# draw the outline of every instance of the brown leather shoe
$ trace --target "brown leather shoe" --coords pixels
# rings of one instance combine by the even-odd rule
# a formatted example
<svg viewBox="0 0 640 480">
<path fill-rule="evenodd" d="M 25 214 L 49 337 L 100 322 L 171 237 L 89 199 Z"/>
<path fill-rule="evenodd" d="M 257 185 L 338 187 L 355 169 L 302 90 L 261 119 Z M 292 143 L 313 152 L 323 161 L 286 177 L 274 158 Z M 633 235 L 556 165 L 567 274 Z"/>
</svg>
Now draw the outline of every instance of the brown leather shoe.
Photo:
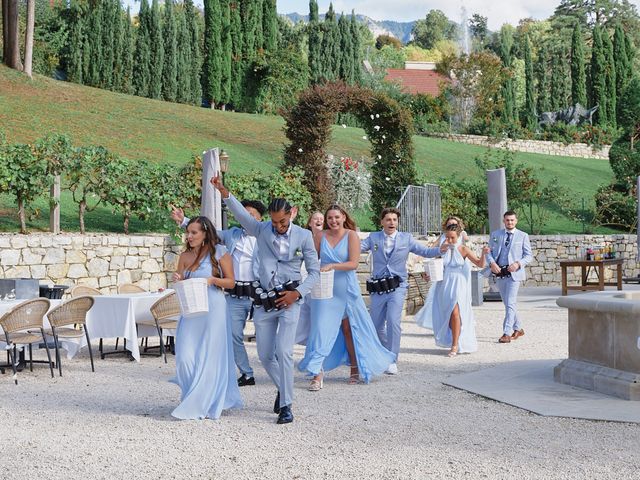
<svg viewBox="0 0 640 480">
<path fill-rule="evenodd" d="M 504 334 L 499 338 L 498 342 L 501 343 L 510 343 L 511 341 L 511 337 L 508 335 Z"/>
<path fill-rule="evenodd" d="M 515 340 L 525 335 L 524 329 L 520 329 L 522 330 L 515 330 L 511 336 L 511 340 Z"/>
</svg>

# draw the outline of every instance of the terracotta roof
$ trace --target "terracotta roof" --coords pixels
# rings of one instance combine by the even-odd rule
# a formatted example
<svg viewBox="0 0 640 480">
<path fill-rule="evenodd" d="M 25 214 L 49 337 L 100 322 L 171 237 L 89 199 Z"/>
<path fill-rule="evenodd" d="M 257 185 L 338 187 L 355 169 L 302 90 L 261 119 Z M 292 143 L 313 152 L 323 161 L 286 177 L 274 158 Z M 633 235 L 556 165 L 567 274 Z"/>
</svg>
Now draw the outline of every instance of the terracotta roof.
<svg viewBox="0 0 640 480">
<path fill-rule="evenodd" d="M 404 92 L 414 94 L 427 94 L 433 96 L 438 96 L 441 91 L 441 84 L 449 82 L 449 79 L 443 75 L 433 70 L 408 69 L 387 69 L 387 73 L 385 80 L 391 82 L 398 83 Z"/>
</svg>

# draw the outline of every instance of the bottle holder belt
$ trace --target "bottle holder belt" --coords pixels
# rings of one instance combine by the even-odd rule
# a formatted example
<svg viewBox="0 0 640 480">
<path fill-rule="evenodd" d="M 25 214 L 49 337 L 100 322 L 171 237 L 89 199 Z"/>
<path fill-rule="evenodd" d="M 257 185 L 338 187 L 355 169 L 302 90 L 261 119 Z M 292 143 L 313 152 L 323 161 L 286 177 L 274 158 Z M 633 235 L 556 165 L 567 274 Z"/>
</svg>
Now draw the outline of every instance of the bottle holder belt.
<svg viewBox="0 0 640 480">
<path fill-rule="evenodd" d="M 390 293 L 394 291 L 399 287 L 401 282 L 401 278 L 396 275 L 389 276 L 375 279 L 368 279 L 366 283 L 366 288 L 369 293 L 372 294 L 376 293 L 381 295 L 386 293 Z"/>
</svg>

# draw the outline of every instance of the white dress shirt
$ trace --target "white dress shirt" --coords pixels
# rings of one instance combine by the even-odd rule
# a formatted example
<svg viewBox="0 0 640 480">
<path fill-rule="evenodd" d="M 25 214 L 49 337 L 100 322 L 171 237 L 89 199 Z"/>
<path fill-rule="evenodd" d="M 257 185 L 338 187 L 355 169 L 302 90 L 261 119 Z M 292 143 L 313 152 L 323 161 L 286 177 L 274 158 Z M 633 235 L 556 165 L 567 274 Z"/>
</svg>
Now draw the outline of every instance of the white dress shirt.
<svg viewBox="0 0 640 480">
<path fill-rule="evenodd" d="M 385 233 L 384 244 L 384 251 L 386 256 L 389 256 L 394 249 L 395 245 L 395 240 L 398 233 L 396 229 L 390 236 Z"/>
<path fill-rule="evenodd" d="M 232 255 L 234 274 L 236 281 L 250 281 L 254 278 L 253 269 L 253 255 L 256 243 L 256 238 L 248 235 L 243 229 L 243 234 L 237 241 Z"/>
</svg>

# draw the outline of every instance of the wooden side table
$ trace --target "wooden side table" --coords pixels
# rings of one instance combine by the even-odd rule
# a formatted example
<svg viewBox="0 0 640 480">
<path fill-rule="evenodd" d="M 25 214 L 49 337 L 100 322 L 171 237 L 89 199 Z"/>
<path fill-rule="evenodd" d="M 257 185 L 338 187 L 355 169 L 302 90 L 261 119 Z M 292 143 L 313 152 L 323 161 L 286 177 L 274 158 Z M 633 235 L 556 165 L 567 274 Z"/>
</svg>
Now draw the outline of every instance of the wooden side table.
<svg viewBox="0 0 640 480">
<path fill-rule="evenodd" d="M 622 290 L 622 271 L 623 259 L 619 258 L 618 259 L 596 260 L 582 260 L 580 259 L 560 261 L 562 281 L 562 295 L 566 296 L 569 290 L 578 290 L 583 291 L 592 290 L 603 291 L 606 286 L 616 286 L 618 290 Z M 581 267 L 581 285 L 567 285 L 567 267 Z M 615 282 L 604 282 L 604 267 L 616 267 L 617 273 Z M 588 281 L 589 273 L 594 270 L 599 281 L 596 282 Z"/>
</svg>

